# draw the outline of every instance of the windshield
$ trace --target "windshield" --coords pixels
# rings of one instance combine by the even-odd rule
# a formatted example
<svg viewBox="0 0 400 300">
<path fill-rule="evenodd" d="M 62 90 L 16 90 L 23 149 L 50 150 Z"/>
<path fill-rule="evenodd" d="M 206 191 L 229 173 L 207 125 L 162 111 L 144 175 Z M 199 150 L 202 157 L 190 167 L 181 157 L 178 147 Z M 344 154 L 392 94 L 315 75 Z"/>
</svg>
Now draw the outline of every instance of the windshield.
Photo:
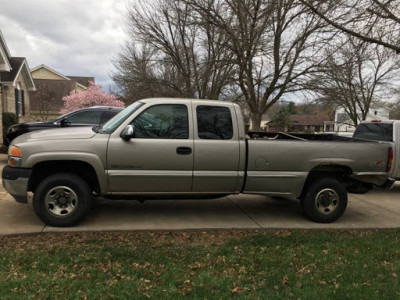
<svg viewBox="0 0 400 300">
<path fill-rule="evenodd" d="M 358 138 L 370 140 L 381 141 L 393 141 L 393 125 L 388 123 L 363 123 L 359 125 L 358 126 L 353 136 L 354 138 Z"/>
<path fill-rule="evenodd" d="M 133 113 L 139 108 L 145 104 L 141 102 L 135 102 L 120 112 L 106 123 L 103 126 L 100 131 L 100 133 L 111 133 L 121 124 Z"/>
</svg>

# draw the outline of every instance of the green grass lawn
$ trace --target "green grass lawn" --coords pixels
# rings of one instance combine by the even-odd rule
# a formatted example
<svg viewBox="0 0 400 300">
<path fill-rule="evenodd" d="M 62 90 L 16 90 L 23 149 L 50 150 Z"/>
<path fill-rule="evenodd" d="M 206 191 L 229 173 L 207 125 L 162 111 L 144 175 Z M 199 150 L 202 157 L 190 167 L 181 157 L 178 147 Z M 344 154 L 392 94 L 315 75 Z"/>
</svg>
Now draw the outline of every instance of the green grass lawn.
<svg viewBox="0 0 400 300">
<path fill-rule="evenodd" d="M 63 233 L 15 236 L 0 236 L 0 299 L 75 299 L 174 298 L 225 299 L 229 298 L 248 299 L 266 298 L 295 299 L 400 299 L 400 230 L 378 230 L 374 231 L 240 231 L 152 233 L 148 232 L 130 233 Z"/>
</svg>

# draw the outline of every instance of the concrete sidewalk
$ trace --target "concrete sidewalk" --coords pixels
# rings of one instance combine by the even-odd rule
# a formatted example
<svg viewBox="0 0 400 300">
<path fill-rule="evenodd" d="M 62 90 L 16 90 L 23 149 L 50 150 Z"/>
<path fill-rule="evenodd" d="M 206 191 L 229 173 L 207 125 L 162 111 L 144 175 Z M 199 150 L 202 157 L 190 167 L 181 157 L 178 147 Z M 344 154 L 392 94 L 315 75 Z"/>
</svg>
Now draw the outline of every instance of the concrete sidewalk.
<svg viewBox="0 0 400 300">
<path fill-rule="evenodd" d="M 238 195 L 212 200 L 158 200 L 141 203 L 134 201 L 97 201 L 95 207 L 81 223 L 74 227 L 66 228 L 58 228 L 46 226 L 37 218 L 31 205 L 19 204 L 0 187 L 0 235 L 28 233 L 85 231 L 125 231 L 148 230 L 197 230 L 230 229 L 343 229 L 396 228 L 400 227 L 400 184 L 396 184 L 392 190 L 388 191 L 375 189 L 364 195 L 349 194 L 349 202 L 348 207 L 343 217 L 334 223 L 330 224 L 320 224 L 311 222 L 303 216 L 298 202 L 286 200 L 277 201 L 269 197 L 260 196 Z M 0 164 L 5 160 L 4 155 L 0 155 Z"/>
</svg>

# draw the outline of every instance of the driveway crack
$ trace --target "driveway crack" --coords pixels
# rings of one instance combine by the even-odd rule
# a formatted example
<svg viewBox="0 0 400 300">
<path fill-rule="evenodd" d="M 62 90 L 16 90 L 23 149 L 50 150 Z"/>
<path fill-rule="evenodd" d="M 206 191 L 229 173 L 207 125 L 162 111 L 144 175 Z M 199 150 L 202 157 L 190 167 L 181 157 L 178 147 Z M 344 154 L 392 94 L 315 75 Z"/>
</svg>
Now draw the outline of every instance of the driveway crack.
<svg viewBox="0 0 400 300">
<path fill-rule="evenodd" d="M 260 228 L 264 228 L 250 215 L 239 205 L 234 201 L 232 200 L 230 196 L 226 197 L 232 202 L 235 207 L 236 207 L 245 215 L 252 221 Z"/>
</svg>

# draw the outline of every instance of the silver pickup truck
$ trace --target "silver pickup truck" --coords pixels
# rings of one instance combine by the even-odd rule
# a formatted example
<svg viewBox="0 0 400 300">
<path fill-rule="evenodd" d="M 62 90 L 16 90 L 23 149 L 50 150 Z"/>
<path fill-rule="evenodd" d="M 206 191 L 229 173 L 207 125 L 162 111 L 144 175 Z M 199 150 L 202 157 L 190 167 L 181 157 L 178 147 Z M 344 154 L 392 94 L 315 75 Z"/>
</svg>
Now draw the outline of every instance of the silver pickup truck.
<svg viewBox="0 0 400 300">
<path fill-rule="evenodd" d="M 27 202 L 27 192 L 33 192 L 33 207 L 38 217 L 47 224 L 54 226 L 70 226 L 81 220 L 87 213 L 95 196 L 113 199 L 157 199 L 167 197 L 177 199 L 216 197 L 239 193 L 257 194 L 298 199 L 306 216 L 316 222 L 333 222 L 343 214 L 347 205 L 347 186 L 359 181 L 389 187 L 393 182 L 388 176 L 390 169 L 389 161 L 390 145 L 382 142 L 357 141 L 346 138 L 337 141 L 323 140 L 312 140 L 280 134 L 258 139 L 246 139 L 241 111 L 238 105 L 229 102 L 186 99 L 157 98 L 138 101 L 121 112 L 102 127 L 55 129 L 24 134 L 13 141 L 9 148 L 8 165 L 2 170 L 3 186 L 18 202 Z"/>
</svg>

